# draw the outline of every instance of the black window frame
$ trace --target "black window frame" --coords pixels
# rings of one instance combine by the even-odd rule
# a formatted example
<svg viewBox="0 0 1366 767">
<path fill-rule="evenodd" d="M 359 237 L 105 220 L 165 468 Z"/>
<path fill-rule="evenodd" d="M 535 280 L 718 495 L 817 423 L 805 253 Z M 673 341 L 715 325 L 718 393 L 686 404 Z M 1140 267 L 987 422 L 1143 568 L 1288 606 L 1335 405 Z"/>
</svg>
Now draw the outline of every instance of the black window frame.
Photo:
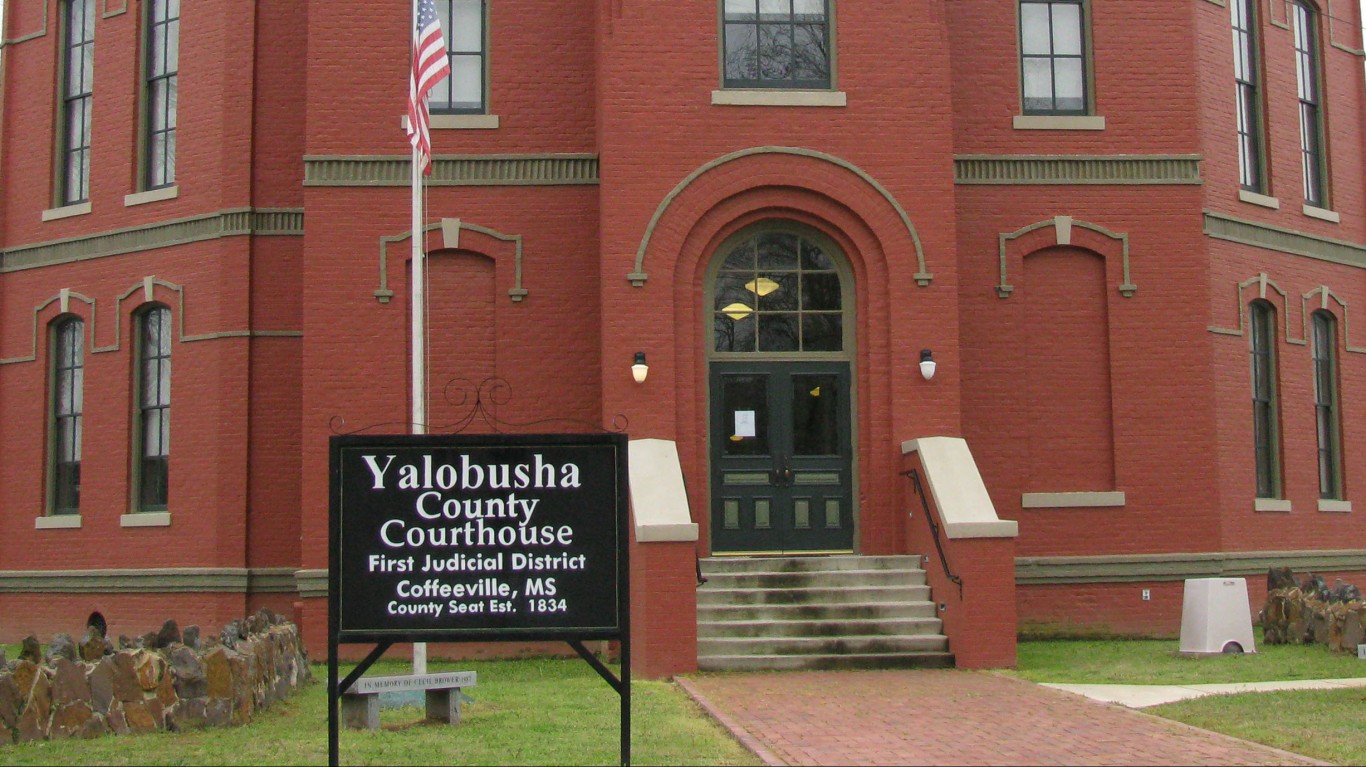
<svg viewBox="0 0 1366 767">
<path fill-rule="evenodd" d="M 1230 0 L 1230 16 L 1234 46 L 1235 108 L 1237 115 L 1239 182 L 1243 190 L 1260 194 L 1266 191 L 1264 123 L 1261 85 L 1260 26 L 1258 0 Z"/>
<path fill-rule="evenodd" d="M 1257 498 L 1281 499 L 1282 488 L 1280 452 L 1279 406 L 1276 350 L 1277 328 L 1277 310 L 1270 302 L 1259 299 L 1248 304 L 1248 327 L 1251 369 L 1251 387 L 1253 410 L 1253 433 Z"/>
<path fill-rule="evenodd" d="M 54 516 L 80 514 L 81 457 L 83 428 L 84 352 L 84 321 L 79 317 L 68 315 L 54 320 L 50 327 L 50 385 L 48 415 L 49 440 L 48 453 L 48 513 Z"/>
<path fill-rule="evenodd" d="M 431 114 L 462 115 L 488 114 L 488 0 L 435 0 L 451 72 L 435 84 L 429 95 L 429 110 Z M 457 48 L 455 30 L 452 22 L 456 4 L 473 2 L 479 5 L 479 29 L 477 37 L 480 47 L 476 50 Z M 476 105 L 465 102 L 458 106 L 452 101 L 462 69 L 458 64 L 461 59 L 477 58 L 479 62 L 479 74 L 478 79 L 479 101 Z"/>
<path fill-rule="evenodd" d="M 136 336 L 135 422 L 133 432 L 134 488 L 135 510 L 140 511 L 168 511 L 169 481 L 171 394 L 171 356 L 173 335 L 171 310 L 163 304 L 152 304 L 138 312 L 134 323 Z M 156 383 L 154 392 L 150 384 L 154 379 Z"/>
<path fill-rule="evenodd" d="M 1342 465 L 1339 397 L 1337 339 L 1337 318 L 1326 310 L 1316 310 L 1311 314 L 1312 328 L 1311 342 L 1314 373 L 1314 393 L 1319 482 L 1319 498 L 1325 500 L 1342 500 L 1344 496 Z"/>
<path fill-rule="evenodd" d="M 60 109 L 58 148 L 57 202 L 61 207 L 89 202 L 93 97 L 95 24 L 97 16 L 96 0 L 64 0 L 62 7 L 61 66 L 61 79 L 58 93 Z"/>
<path fill-rule="evenodd" d="M 1320 12 L 1302 0 L 1294 0 L 1291 4 L 1291 26 L 1295 49 L 1302 177 L 1305 204 L 1313 207 L 1328 208 L 1328 197 L 1326 143 L 1323 99 L 1321 37 L 1319 26 Z"/>
<path fill-rule="evenodd" d="M 1017 42 L 1019 52 L 1020 80 L 1020 103 L 1023 116 L 1084 116 L 1092 114 L 1092 76 L 1091 69 L 1089 4 L 1087 0 L 1020 0 L 1017 4 L 1018 31 Z M 1047 53 L 1028 53 L 1025 35 L 1025 6 L 1044 6 L 1047 10 L 1049 38 Z M 1077 61 L 1080 71 L 1080 108 L 1063 108 L 1058 106 L 1058 65 L 1059 61 Z M 1078 48 L 1076 53 L 1057 53 L 1055 39 L 1056 25 L 1054 9 L 1060 6 L 1076 7 L 1077 11 L 1077 32 Z M 1048 61 L 1050 107 L 1030 106 L 1030 61 Z"/>
<path fill-rule="evenodd" d="M 149 190 L 170 187 L 176 184 L 175 166 L 177 126 L 179 29 L 181 0 L 149 0 L 146 4 L 145 69 L 144 85 L 143 188 Z"/>
<path fill-rule="evenodd" d="M 785 15 L 764 12 L 761 5 L 772 0 L 721 0 L 721 70 L 723 87 L 733 89 L 804 90 L 829 90 L 834 89 L 833 0 L 820 0 L 821 11 L 818 21 L 798 18 L 795 0 L 777 0 L 788 5 Z M 787 71 L 787 76 L 765 77 L 765 61 L 773 61 L 775 57 L 763 58 L 762 40 L 767 36 L 778 41 L 785 29 L 788 48 L 787 61 L 776 63 Z M 809 30 L 803 34 L 807 41 L 817 43 L 824 62 L 812 60 L 804 73 L 796 67 L 798 29 Z M 747 40 L 753 40 L 753 60 L 751 76 L 732 76 L 732 60 L 745 52 L 740 47 L 746 42 L 741 30 L 750 30 Z M 749 15 L 733 11 L 726 6 L 741 1 L 751 4 L 754 10 Z"/>
</svg>

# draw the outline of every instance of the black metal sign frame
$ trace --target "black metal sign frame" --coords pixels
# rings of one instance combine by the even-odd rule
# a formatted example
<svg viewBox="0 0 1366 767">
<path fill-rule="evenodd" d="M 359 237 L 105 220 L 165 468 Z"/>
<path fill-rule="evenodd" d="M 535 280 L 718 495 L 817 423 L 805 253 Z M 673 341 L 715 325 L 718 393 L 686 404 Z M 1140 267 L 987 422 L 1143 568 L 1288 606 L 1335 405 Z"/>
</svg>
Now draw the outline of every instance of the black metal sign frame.
<svg viewBox="0 0 1366 767">
<path fill-rule="evenodd" d="M 330 438 L 330 517 L 328 619 L 329 765 L 339 764 L 339 698 L 396 642 L 566 641 L 621 697 L 621 764 L 630 764 L 630 629 L 627 435 L 618 433 L 513 435 L 343 435 Z M 350 643 L 376 643 L 374 649 L 344 679 L 338 680 L 338 647 Z M 621 666 L 620 679 L 583 645 L 584 640 L 618 640 Z M 527 572 L 520 589 L 512 586 L 504 572 Z"/>
</svg>

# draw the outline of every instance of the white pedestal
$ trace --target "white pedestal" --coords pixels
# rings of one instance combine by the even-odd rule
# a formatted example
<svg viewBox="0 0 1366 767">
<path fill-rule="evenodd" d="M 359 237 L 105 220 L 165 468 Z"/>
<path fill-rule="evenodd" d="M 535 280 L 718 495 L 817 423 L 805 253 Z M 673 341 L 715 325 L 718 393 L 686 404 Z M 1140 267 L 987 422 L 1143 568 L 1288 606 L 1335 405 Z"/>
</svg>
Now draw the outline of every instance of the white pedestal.
<svg viewBox="0 0 1366 767">
<path fill-rule="evenodd" d="M 1185 580 L 1180 647 L 1181 653 L 1202 654 L 1229 652 L 1255 652 L 1250 606 L 1245 578 L 1204 578 Z"/>
</svg>

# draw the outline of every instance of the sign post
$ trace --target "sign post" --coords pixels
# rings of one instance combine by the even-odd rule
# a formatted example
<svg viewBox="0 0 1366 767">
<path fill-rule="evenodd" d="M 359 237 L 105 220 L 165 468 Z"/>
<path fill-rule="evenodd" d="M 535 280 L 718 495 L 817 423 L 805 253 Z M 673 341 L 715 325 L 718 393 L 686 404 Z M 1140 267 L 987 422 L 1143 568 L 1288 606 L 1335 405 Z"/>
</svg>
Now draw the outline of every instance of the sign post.
<svg viewBox="0 0 1366 767">
<path fill-rule="evenodd" d="M 557 434 L 553 435 L 354 435 L 331 437 L 331 534 L 329 576 L 329 764 L 338 764 L 338 699 L 394 642 L 567 641 L 621 696 L 621 761 L 629 765 L 630 699 L 629 580 L 627 510 L 627 439 L 625 434 Z M 376 643 L 374 650 L 344 680 L 337 681 L 337 648 L 345 643 Z M 619 640 L 621 665 L 620 680 L 582 645 L 585 640 Z"/>
</svg>

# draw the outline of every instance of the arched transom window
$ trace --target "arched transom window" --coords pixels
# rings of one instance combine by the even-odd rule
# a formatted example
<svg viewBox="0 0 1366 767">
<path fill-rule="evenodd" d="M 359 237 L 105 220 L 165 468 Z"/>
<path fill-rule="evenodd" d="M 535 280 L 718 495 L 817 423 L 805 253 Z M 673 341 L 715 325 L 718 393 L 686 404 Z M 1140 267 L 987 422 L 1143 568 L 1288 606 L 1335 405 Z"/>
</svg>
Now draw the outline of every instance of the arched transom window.
<svg viewBox="0 0 1366 767">
<path fill-rule="evenodd" d="M 715 278 L 713 294 L 714 351 L 724 353 L 840 352 L 845 350 L 845 323 L 842 281 L 831 247 L 808 235 L 792 231 L 763 230 L 732 239 L 725 246 Z"/>
</svg>

